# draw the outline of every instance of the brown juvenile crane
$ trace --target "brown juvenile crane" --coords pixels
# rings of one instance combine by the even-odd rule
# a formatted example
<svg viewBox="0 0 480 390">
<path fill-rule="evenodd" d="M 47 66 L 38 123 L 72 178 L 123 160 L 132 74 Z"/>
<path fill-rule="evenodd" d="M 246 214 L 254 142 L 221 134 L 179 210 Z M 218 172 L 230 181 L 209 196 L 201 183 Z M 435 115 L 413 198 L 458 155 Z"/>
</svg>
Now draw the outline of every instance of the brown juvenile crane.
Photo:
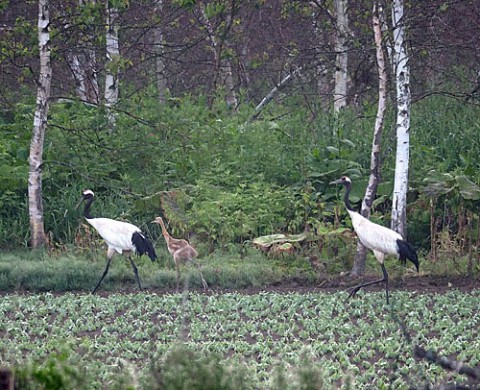
<svg viewBox="0 0 480 390">
<path fill-rule="evenodd" d="M 160 224 L 162 232 L 166 242 L 168 250 L 173 257 L 176 269 L 177 292 L 179 288 L 180 270 L 180 263 L 183 261 L 191 261 L 199 270 L 202 282 L 204 289 L 209 288 L 205 280 L 198 264 L 195 260 L 198 256 L 198 253 L 192 245 L 190 245 L 188 241 L 183 239 L 177 239 L 170 236 L 161 217 L 157 217 L 152 223 Z"/>
</svg>

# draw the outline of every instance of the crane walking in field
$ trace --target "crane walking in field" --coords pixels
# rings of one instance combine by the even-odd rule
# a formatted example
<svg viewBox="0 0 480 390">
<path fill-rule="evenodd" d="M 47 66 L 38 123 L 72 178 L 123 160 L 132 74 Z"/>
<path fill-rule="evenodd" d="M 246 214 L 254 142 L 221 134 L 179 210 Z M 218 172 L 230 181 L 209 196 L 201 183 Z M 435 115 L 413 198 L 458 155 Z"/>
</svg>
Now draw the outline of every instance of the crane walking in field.
<svg viewBox="0 0 480 390">
<path fill-rule="evenodd" d="M 173 257 L 176 269 L 177 275 L 176 279 L 177 287 L 177 292 L 179 288 L 180 271 L 179 267 L 182 260 L 191 261 L 199 270 L 202 282 L 204 289 L 209 288 L 205 280 L 198 264 L 195 260 L 198 256 L 198 253 L 193 246 L 191 246 L 187 240 L 182 239 L 178 239 L 171 237 L 167 231 L 164 223 L 162 217 L 158 217 L 152 222 L 161 225 L 162 233 L 166 242 L 168 250 Z"/>
<path fill-rule="evenodd" d="M 96 218 L 91 216 L 90 209 L 92 203 L 94 199 L 94 192 L 88 189 L 83 191 L 82 196 L 76 208 L 78 208 L 82 202 L 85 202 L 83 215 L 88 223 L 93 226 L 106 243 L 108 247 L 107 254 L 107 263 L 103 274 L 92 292 L 95 293 L 108 272 L 111 261 L 115 253 L 124 254 L 128 257 L 132 266 L 138 286 L 142 288 L 138 274 L 138 270 L 131 256 L 133 252 L 139 255 L 147 254 L 153 262 L 157 259 L 154 247 L 138 227 L 132 224 L 107 218 Z"/>
<path fill-rule="evenodd" d="M 384 263 L 384 259 L 386 255 L 395 255 L 405 264 L 407 258 L 414 264 L 418 273 L 419 267 L 419 262 L 415 248 L 409 243 L 398 233 L 386 227 L 374 223 L 357 212 L 353 210 L 349 200 L 349 196 L 351 188 L 351 181 L 349 177 L 345 176 L 329 184 L 339 184 L 345 187 L 344 201 L 347 211 L 351 218 L 353 227 L 359 239 L 365 247 L 372 250 L 377 260 L 381 266 L 383 274 L 383 278 L 378 280 L 362 284 L 352 288 L 348 298 L 354 297 L 359 290 L 364 287 L 380 283 L 385 283 L 386 295 L 386 301 L 389 305 L 389 292 L 388 275 Z"/>
</svg>

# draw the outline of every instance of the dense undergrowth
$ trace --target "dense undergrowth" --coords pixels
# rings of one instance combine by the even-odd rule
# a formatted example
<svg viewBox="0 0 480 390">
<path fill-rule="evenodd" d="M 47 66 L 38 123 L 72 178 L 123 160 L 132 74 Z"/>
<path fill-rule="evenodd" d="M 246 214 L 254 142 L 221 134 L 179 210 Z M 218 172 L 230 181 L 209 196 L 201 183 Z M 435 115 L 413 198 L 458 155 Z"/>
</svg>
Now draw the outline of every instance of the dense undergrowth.
<svg viewBox="0 0 480 390">
<path fill-rule="evenodd" d="M 207 253 L 235 246 L 239 248 L 258 236 L 276 233 L 299 233 L 305 230 L 316 233 L 322 259 L 334 253 L 342 237 L 324 234 L 349 224 L 336 187 L 327 184 L 346 172 L 354 181 L 352 199 L 357 205 L 363 195 L 368 177 L 374 112 L 374 107 L 362 107 L 362 115 L 346 110 L 341 116 L 315 115 L 294 99 L 281 105 L 272 104 L 258 121 L 246 124 L 252 108 L 245 104 L 233 115 L 219 100 L 209 107 L 203 99 L 184 98 L 164 107 L 158 107 L 156 100 L 145 95 L 139 95 L 126 102 L 118 114 L 116 131 L 111 135 L 106 131 L 104 110 L 75 103 L 54 104 L 51 109 L 44 153 L 43 182 L 45 225 L 51 250 L 66 253 L 72 248 L 89 248 L 97 238 L 82 221 L 81 211 L 74 208 L 83 188 L 92 188 L 97 195 L 92 215 L 128 220 L 138 225 L 154 240 L 161 238 L 160 230 L 149 222 L 157 215 L 166 216 L 172 235 L 193 239 Z M 431 97 L 415 104 L 412 109 L 408 222 L 408 239 L 434 261 L 443 256 L 456 258 L 478 258 L 479 229 L 478 198 L 480 140 L 478 136 L 479 115 L 477 106 L 442 97 Z M 9 117 L 14 119 L 0 124 L 3 137 L 0 152 L 0 249 L 15 250 L 28 246 L 29 232 L 27 202 L 27 162 L 34 102 L 19 102 Z M 372 219 L 388 226 L 394 172 L 394 125 L 389 114 L 383 139 L 381 179 Z M 469 273 L 478 272 L 478 263 L 471 261 Z"/>
</svg>

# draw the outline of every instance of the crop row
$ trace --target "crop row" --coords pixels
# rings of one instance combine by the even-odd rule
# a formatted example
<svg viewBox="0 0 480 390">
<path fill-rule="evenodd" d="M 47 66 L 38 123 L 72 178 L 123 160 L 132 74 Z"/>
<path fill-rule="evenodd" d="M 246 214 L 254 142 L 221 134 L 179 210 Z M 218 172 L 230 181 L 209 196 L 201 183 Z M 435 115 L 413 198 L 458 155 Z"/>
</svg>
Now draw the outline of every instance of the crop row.
<svg viewBox="0 0 480 390">
<path fill-rule="evenodd" d="M 99 296 L 88 294 L 66 294 L 4 295 L 0 301 L 0 365 L 12 365 L 30 360 L 40 362 L 59 350 L 66 351 L 71 358 L 84 365 L 87 374 L 94 378 L 97 388 L 103 388 L 119 373 L 125 374 L 126 367 L 141 378 L 174 346 L 181 342 L 194 350 L 220 355 L 225 365 L 241 365 L 251 372 L 252 387 L 268 388 L 272 370 L 281 365 L 289 372 L 299 365 L 303 356 L 308 355 L 320 368 L 327 383 L 335 387 L 350 377 L 356 388 L 380 388 L 385 387 L 406 388 L 413 383 L 442 383 L 448 380 L 464 380 L 461 376 L 448 374 L 439 367 L 413 359 L 412 348 L 399 327 L 401 320 L 415 342 L 473 366 L 480 365 L 480 292 L 464 293 L 455 290 L 441 295 L 430 295 L 411 292 L 394 292 L 392 307 L 385 306 L 382 293 L 364 293 L 357 299 L 345 301 L 345 293 L 264 293 L 253 295 L 234 293 L 219 293 L 208 295 L 193 293 L 159 295 L 146 293 Z"/>
</svg>

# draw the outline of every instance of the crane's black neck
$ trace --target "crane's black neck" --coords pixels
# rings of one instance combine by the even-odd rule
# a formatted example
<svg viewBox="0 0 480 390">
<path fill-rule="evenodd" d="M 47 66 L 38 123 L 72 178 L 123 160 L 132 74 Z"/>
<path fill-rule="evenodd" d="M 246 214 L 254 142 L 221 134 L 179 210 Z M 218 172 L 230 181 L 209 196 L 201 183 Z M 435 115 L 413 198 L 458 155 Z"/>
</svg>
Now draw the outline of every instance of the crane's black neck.
<svg viewBox="0 0 480 390">
<path fill-rule="evenodd" d="M 347 210 L 354 211 L 349 200 L 349 196 L 351 189 L 351 182 L 347 181 L 346 180 L 343 184 L 345 187 L 344 202 L 347 209 Z"/>
<path fill-rule="evenodd" d="M 91 219 L 95 218 L 90 214 L 90 208 L 94 198 L 90 195 L 87 195 L 85 198 L 85 203 L 83 212 L 83 216 L 87 219 Z"/>
</svg>

